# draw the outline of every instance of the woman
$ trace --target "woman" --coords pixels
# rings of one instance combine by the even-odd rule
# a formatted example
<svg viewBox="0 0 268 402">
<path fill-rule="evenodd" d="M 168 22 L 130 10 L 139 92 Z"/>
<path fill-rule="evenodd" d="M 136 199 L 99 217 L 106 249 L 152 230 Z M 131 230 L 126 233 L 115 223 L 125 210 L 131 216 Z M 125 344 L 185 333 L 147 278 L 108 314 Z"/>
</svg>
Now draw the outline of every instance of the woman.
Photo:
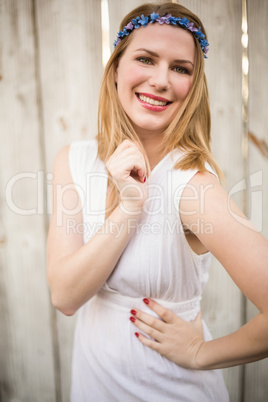
<svg viewBox="0 0 268 402">
<path fill-rule="evenodd" d="M 210 118 L 204 62 L 208 49 L 205 30 L 199 18 L 177 3 L 142 5 L 127 15 L 122 22 L 113 53 L 106 67 L 101 91 L 99 112 L 100 124 L 97 140 L 73 143 L 58 154 L 54 168 L 54 188 L 64 186 L 64 198 L 58 201 L 55 190 L 54 207 L 48 239 L 48 276 L 54 306 L 68 316 L 78 311 L 73 360 L 72 401 L 228 401 L 228 394 L 219 369 L 249 362 L 268 357 L 268 273 L 267 269 L 268 253 L 267 241 L 255 230 L 221 188 L 217 176 L 221 177 L 221 173 L 210 152 Z M 259 314 L 236 332 L 213 341 L 201 317 L 200 302 L 210 259 L 209 251 L 213 253 L 246 296 L 259 308 Z"/>
</svg>

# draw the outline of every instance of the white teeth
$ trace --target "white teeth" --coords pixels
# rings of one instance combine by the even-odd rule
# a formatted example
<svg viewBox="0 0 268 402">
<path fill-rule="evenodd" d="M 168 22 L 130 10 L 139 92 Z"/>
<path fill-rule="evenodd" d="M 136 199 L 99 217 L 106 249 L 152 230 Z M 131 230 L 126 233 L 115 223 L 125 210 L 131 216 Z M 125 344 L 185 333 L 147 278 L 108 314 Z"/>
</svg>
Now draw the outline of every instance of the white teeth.
<svg viewBox="0 0 268 402">
<path fill-rule="evenodd" d="M 167 105 L 167 102 L 160 101 L 147 97 L 143 95 L 139 94 L 138 96 L 141 101 L 148 103 L 152 105 L 159 106 L 163 106 Z"/>
</svg>

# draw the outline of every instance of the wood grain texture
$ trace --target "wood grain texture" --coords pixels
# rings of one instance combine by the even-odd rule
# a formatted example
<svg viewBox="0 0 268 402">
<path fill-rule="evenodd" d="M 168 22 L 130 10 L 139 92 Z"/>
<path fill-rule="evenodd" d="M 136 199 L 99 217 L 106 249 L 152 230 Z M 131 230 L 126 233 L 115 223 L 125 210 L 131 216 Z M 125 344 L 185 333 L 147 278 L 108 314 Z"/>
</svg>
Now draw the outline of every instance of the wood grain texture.
<svg viewBox="0 0 268 402">
<path fill-rule="evenodd" d="M 97 133 L 97 118 L 98 96 L 102 72 L 101 48 L 102 44 L 100 2 L 96 0 L 51 0 L 45 1 L 37 0 L 37 8 L 38 30 L 40 49 L 40 69 L 42 89 L 46 154 L 48 169 L 51 169 L 55 155 L 63 146 L 74 140 L 93 138 Z"/>
<path fill-rule="evenodd" d="M 110 44 L 111 52 L 113 49 L 113 43 L 116 38 L 119 28 L 121 21 L 125 16 L 128 13 L 133 9 L 137 7 L 142 4 L 149 2 L 150 1 L 138 0 L 108 0 L 109 15 L 110 35 Z"/>
<path fill-rule="evenodd" d="M 102 56 L 101 51 L 102 43 L 101 20 L 101 2 L 97 0 L 50 0 L 46 1 L 36 0 L 36 11 L 38 40 L 40 52 L 39 65 L 41 86 L 43 117 L 43 123 L 45 159 L 48 172 L 52 171 L 53 162 L 58 151 L 72 141 L 94 138 L 97 134 L 97 119 L 98 97 L 102 73 Z M 65 317 L 60 313 L 56 313 L 54 325 L 54 335 L 58 337 L 59 359 L 59 374 L 56 381 L 61 383 L 59 397 L 64 401 L 69 401 L 71 377 L 71 364 L 75 317 Z"/>
<path fill-rule="evenodd" d="M 268 79 L 267 74 L 268 52 L 268 42 L 264 27 L 267 22 L 268 16 L 268 3 L 264 0 L 248 0 L 249 61 L 249 130 L 253 132 L 258 138 L 268 141 L 268 116 L 267 112 L 268 96 Z M 249 172 L 251 183 L 248 183 L 249 205 L 249 215 L 258 230 L 268 239 L 268 160 L 264 158 L 254 144 L 250 143 L 249 152 Z M 245 374 L 245 402 L 266 402 L 268 399 L 268 384 L 267 380 L 268 366 L 268 359 L 247 365 Z M 249 301 L 247 304 L 247 318 L 249 319 L 257 314 L 257 310 Z"/>
<path fill-rule="evenodd" d="M 43 168 L 40 156 L 36 72 L 34 30 L 32 2 L 28 0 L 16 1 L 0 0 L 0 42 L 1 56 L 0 105 L 1 138 L 0 155 L 0 186 L 1 245 L 0 249 L 1 295 L 0 303 L 1 329 L 0 353 L 1 357 L 1 401 L 38 401 L 42 395 L 42 401 L 53 401 L 55 397 L 54 373 L 49 301 L 49 295 L 45 271 L 45 230 L 42 206 L 43 199 L 42 182 Z"/>
</svg>

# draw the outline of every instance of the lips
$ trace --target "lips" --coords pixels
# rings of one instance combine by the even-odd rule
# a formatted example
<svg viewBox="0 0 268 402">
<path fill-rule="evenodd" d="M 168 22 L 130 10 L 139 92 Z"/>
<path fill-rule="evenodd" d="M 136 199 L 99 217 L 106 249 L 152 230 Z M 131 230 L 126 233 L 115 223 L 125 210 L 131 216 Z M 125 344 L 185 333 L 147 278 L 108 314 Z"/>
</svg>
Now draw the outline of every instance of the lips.
<svg viewBox="0 0 268 402">
<path fill-rule="evenodd" d="M 143 93 L 136 93 L 136 95 L 140 101 L 146 104 L 154 106 L 166 106 L 171 103 L 170 101 L 164 98 L 156 96 L 151 94 Z"/>
</svg>

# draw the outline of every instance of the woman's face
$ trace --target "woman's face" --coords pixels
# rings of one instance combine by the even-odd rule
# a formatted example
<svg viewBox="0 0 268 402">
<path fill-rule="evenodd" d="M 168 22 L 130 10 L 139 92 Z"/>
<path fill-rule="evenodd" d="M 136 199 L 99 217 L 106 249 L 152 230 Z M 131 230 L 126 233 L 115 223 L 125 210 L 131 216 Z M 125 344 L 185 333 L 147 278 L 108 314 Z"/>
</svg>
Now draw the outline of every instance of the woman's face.
<svg viewBox="0 0 268 402">
<path fill-rule="evenodd" d="M 191 33 L 183 29 L 156 23 L 138 29 L 131 33 L 132 39 L 119 62 L 115 78 L 119 99 L 126 113 L 132 122 L 135 130 L 142 140 L 147 135 L 161 135 L 175 117 L 188 94 L 192 84 L 193 78 L 195 58 L 195 44 Z"/>
</svg>

